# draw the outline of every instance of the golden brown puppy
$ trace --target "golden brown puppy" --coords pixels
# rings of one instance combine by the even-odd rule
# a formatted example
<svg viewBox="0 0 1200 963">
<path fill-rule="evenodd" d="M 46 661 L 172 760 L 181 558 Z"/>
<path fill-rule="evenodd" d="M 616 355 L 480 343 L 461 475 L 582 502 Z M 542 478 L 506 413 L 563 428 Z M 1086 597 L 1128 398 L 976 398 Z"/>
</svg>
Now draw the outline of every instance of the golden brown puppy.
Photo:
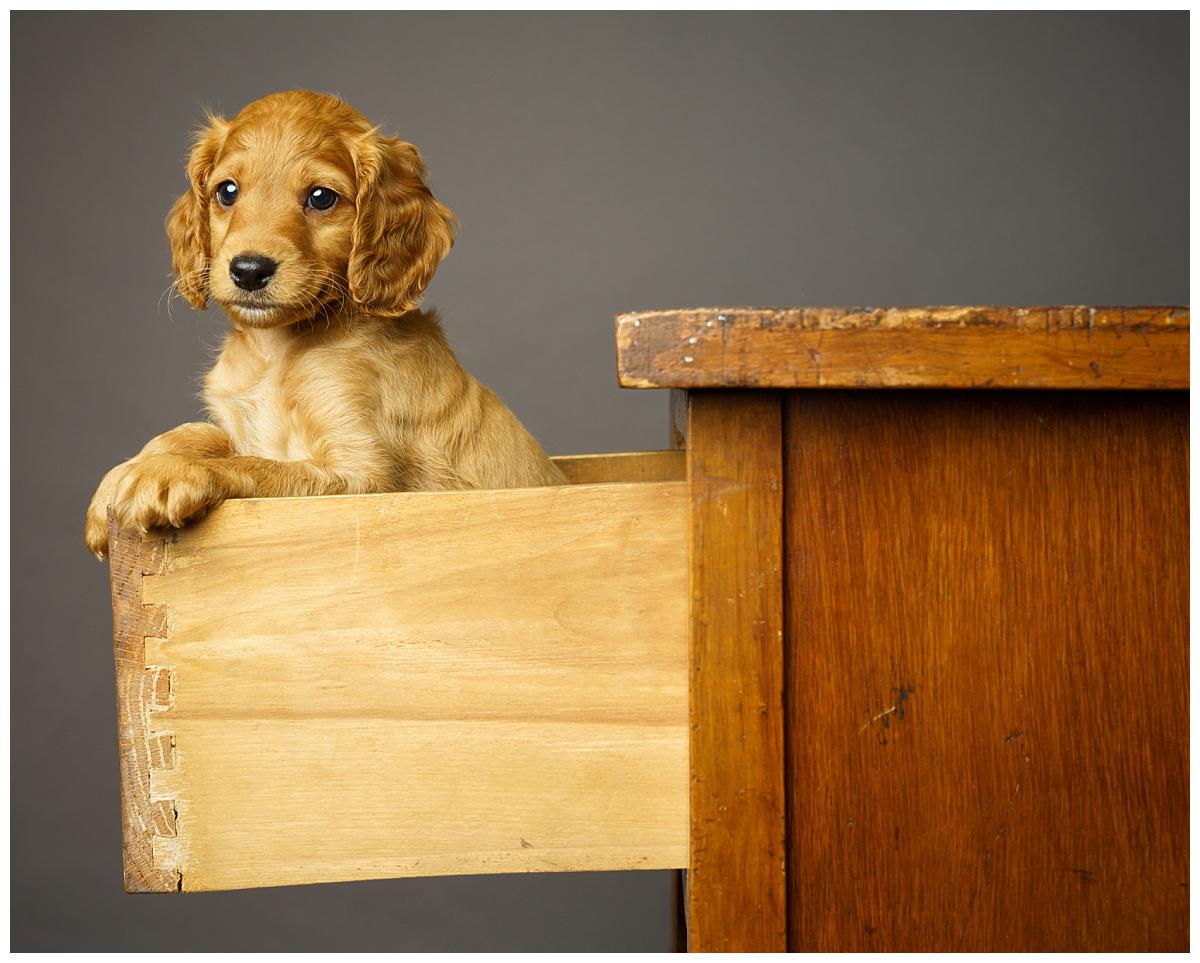
<svg viewBox="0 0 1200 963">
<path fill-rule="evenodd" d="M 205 380 L 204 401 L 213 421 L 184 424 L 151 440 L 138 455 L 108 472 L 86 512 L 85 543 L 100 558 L 107 549 L 107 507 L 112 506 L 122 526 L 142 530 L 194 521 L 226 498 L 538 486 L 566 481 L 514 415 L 488 390 L 460 367 L 433 314 L 414 310 L 437 265 L 450 249 L 456 220 L 425 187 L 425 167 L 415 146 L 379 133 L 362 115 L 333 96 L 295 91 L 270 95 L 245 107 L 231 122 L 213 116 L 192 150 L 188 166 L 190 189 L 172 207 L 167 223 L 179 293 L 198 309 L 215 299 L 233 322 L 220 356 Z"/>
</svg>

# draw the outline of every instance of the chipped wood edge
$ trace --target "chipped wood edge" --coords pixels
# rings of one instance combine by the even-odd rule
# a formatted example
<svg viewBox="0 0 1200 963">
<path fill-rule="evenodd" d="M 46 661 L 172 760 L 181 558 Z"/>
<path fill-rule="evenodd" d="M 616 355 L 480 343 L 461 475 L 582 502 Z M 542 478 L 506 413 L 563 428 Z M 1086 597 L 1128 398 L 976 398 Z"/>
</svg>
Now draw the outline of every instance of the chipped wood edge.
<svg viewBox="0 0 1200 963">
<path fill-rule="evenodd" d="M 962 388 L 1177 389 L 1190 387 L 1189 352 L 1190 308 L 1183 306 L 948 306 L 940 307 L 713 307 L 626 312 L 615 317 L 618 384 L 627 388 Z"/>
<path fill-rule="evenodd" d="M 138 534 L 121 530 L 109 510 L 109 549 L 118 721 L 121 806 L 125 891 L 131 893 L 180 892 L 183 886 L 178 835 L 178 809 L 169 789 L 176 758 L 174 733 L 152 725 L 152 715 L 169 709 L 173 696 L 172 667 L 146 664 L 146 640 L 167 636 L 167 621 L 164 606 L 143 605 L 143 577 L 162 573 L 165 560 L 165 541 L 142 539 Z"/>
<path fill-rule="evenodd" d="M 874 307 L 819 306 L 803 307 L 699 307 L 624 312 L 616 316 L 616 326 L 631 325 L 635 327 L 698 322 L 707 325 L 752 324 L 765 329 L 782 325 L 812 331 L 831 330 L 894 329 L 914 331 L 933 328 L 962 327 L 1005 329 L 1030 329 L 1046 331 L 1127 328 L 1142 332 L 1150 330 L 1189 330 L 1190 307 L 1177 305 L 1123 306 L 1063 305 L 997 306 L 896 306 Z"/>
</svg>

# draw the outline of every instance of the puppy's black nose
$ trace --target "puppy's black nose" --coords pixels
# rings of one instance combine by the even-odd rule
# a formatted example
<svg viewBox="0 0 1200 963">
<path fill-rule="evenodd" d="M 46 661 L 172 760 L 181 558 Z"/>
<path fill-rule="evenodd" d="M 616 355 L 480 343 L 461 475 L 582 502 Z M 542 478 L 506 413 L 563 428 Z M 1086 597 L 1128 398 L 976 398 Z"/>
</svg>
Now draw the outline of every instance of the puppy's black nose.
<svg viewBox="0 0 1200 963">
<path fill-rule="evenodd" d="M 277 269 L 277 263 L 271 258 L 256 254 L 243 254 L 234 258 L 230 264 L 230 276 L 237 287 L 247 291 L 256 291 L 264 288 Z"/>
</svg>

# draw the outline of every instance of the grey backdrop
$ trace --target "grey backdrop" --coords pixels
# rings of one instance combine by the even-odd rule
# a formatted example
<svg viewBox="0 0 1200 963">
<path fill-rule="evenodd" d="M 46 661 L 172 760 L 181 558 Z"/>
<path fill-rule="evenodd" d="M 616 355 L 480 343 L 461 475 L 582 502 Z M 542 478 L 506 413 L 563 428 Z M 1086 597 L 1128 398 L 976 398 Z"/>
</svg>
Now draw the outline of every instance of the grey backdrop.
<svg viewBox="0 0 1200 963">
<path fill-rule="evenodd" d="M 81 545 L 83 510 L 101 473 L 157 432 L 198 416 L 197 381 L 224 326 L 221 314 L 165 305 L 169 260 L 161 221 L 185 182 L 182 164 L 203 104 L 229 112 L 270 91 L 299 87 L 333 91 L 424 150 L 436 194 L 462 217 L 460 240 L 429 290 L 464 364 L 507 401 L 552 453 L 659 448 L 667 442 L 665 395 L 616 388 L 611 316 L 621 310 L 694 304 L 1188 303 L 1188 25 L 1187 14 L 223 14 L 12 14 L 12 940 L 14 949 L 668 949 L 672 940 L 669 873 L 405 880 L 164 898 L 124 896 L 121 889 L 115 721 L 107 575 Z"/>
</svg>

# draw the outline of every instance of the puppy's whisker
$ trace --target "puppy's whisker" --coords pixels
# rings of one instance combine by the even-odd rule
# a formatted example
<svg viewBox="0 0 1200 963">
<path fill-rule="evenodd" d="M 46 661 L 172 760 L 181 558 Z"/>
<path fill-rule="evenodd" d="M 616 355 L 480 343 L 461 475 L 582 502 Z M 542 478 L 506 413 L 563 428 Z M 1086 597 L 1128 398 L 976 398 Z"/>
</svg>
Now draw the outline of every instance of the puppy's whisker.
<svg viewBox="0 0 1200 963">
<path fill-rule="evenodd" d="M 164 299 L 167 299 L 167 311 L 170 318 L 170 296 L 175 290 L 175 283 L 173 280 L 162 292 L 158 297 L 156 303 L 156 313 L 161 312 Z"/>
<path fill-rule="evenodd" d="M 180 286 L 198 286 L 207 288 L 211 269 L 206 264 L 204 267 L 184 272 L 175 278 L 158 301 L 161 309 L 162 296 L 166 297 L 167 310 L 169 318 L 173 319 L 173 301 L 183 297 Z"/>
</svg>

